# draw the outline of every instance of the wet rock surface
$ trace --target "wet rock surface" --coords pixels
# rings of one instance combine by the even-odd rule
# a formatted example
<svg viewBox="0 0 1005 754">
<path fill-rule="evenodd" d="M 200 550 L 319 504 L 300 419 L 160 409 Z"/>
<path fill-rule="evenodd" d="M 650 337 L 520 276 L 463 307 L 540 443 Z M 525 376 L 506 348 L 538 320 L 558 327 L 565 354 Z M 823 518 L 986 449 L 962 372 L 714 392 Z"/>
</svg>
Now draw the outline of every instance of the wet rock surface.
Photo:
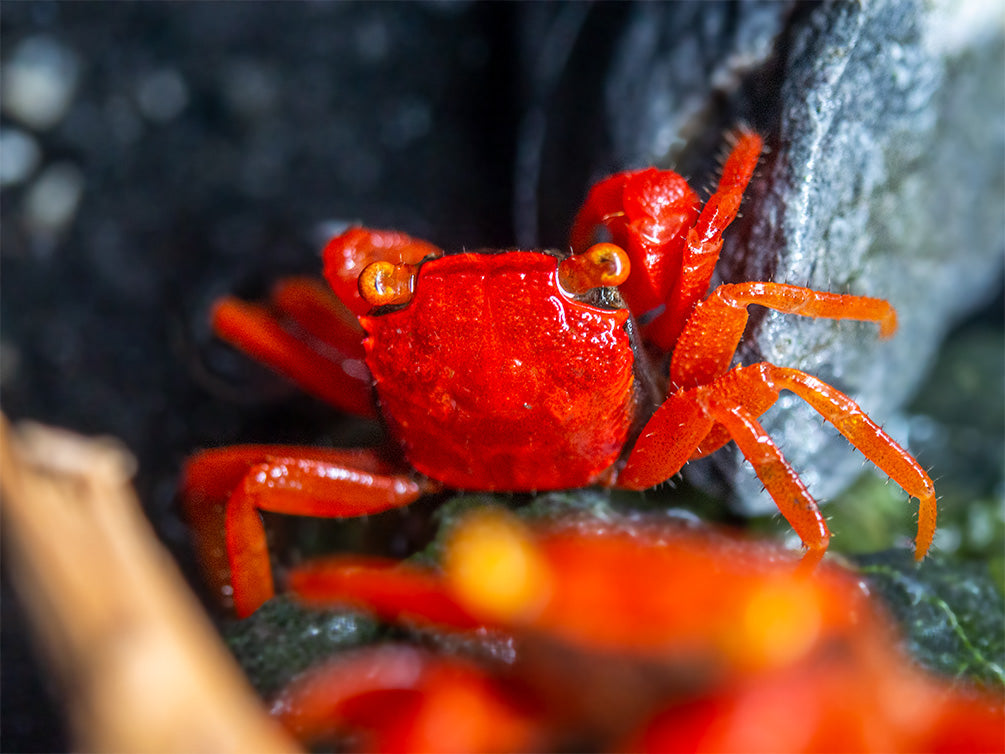
<svg viewBox="0 0 1005 754">
<path fill-rule="evenodd" d="M 139 491 L 160 534 L 198 582 L 173 496 L 180 463 L 196 447 L 243 441 L 357 443 L 378 437 L 378 427 L 351 422 L 305 398 L 212 340 L 204 321 L 210 300 L 228 290 L 256 296 L 280 273 L 316 271 L 320 244 L 331 230 L 351 221 L 402 229 L 450 248 L 564 243 L 569 221 L 590 182 L 609 171 L 651 163 L 676 166 L 696 185 L 711 184 L 724 131 L 743 119 L 766 134 L 770 147 L 724 252 L 722 280 L 769 279 L 890 298 L 899 309 L 901 329 L 894 341 L 878 342 L 870 327 L 757 314 L 741 355 L 804 368 L 852 394 L 899 439 L 909 437 L 896 412 L 922 378 L 949 324 L 980 303 L 1001 278 L 1004 96 L 1000 26 L 980 14 L 981 3 L 776 4 L 279 4 L 139 5 L 38 3 L 3 5 L 0 146 L 2 274 L 0 377 L 5 412 L 123 439 L 140 458 Z M 64 750 L 64 732 L 30 661 L 22 658 L 26 637 L 3 589 L 3 687 L 4 747 L 10 750 Z M 786 400 L 764 422 L 817 496 L 831 496 L 859 472 L 860 462 L 814 415 Z M 692 470 L 699 483 L 728 493 L 746 510 L 765 510 L 765 499 L 739 459 L 725 451 Z"/>
<path fill-rule="evenodd" d="M 744 212 L 751 219 L 745 236 L 730 239 L 721 273 L 727 282 L 760 278 L 773 249 L 777 250 L 771 279 L 817 288 L 887 298 L 898 310 L 899 329 L 892 341 L 879 341 L 874 326 L 825 323 L 769 312 L 740 352 L 743 361 L 762 360 L 803 368 L 854 396 L 895 438 L 911 443 L 898 410 L 926 376 L 943 335 L 965 314 L 997 292 L 1002 266 L 1005 176 L 1005 97 L 995 74 L 1003 66 L 1003 41 L 975 3 L 956 12 L 948 6 L 879 1 L 860 7 L 839 3 L 814 9 L 790 36 L 783 74 L 781 119 L 755 195 Z M 859 473 L 862 458 L 808 408 L 789 396 L 763 422 L 818 498 L 832 497 Z M 767 509 L 771 504 L 736 453 L 717 458 L 745 510 Z"/>
</svg>

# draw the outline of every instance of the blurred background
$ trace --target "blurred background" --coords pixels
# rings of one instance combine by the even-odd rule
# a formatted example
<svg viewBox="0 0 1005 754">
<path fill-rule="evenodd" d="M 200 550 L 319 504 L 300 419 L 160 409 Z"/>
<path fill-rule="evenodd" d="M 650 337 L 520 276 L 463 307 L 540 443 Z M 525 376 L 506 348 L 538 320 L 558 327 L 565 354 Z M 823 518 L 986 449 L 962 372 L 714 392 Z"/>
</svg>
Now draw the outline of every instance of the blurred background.
<svg viewBox="0 0 1005 754">
<path fill-rule="evenodd" d="M 723 281 L 764 278 L 891 298 L 901 315 L 899 338 L 878 344 L 871 330 L 756 315 L 741 356 L 803 367 L 851 393 L 932 469 L 945 501 L 959 500 L 960 524 L 942 537 L 942 549 L 986 557 L 1000 537 L 1002 493 L 1002 267 L 1005 179 L 1002 6 L 997 2 L 929 3 L 871 2 L 868 9 L 830 3 L 204 3 L 198 4 L 4 3 L 0 11 L 0 252 L 0 386 L 5 413 L 122 439 L 139 459 L 138 490 L 157 532 L 198 588 L 199 582 L 175 496 L 179 467 L 195 448 L 238 442 L 318 442 L 340 445 L 377 441 L 379 426 L 351 421 L 303 396 L 212 339 L 205 320 L 210 302 L 225 292 L 257 296 L 280 274 L 316 272 L 323 241 L 351 222 L 402 230 L 447 248 L 562 246 L 574 212 L 592 181 L 616 170 L 652 164 L 676 168 L 698 187 L 711 185 L 726 131 L 742 121 L 763 132 L 770 147 L 723 254 Z M 8 751 L 57 751 L 69 747 L 54 695 L 36 661 L 6 580 L 2 592 L 2 747 Z M 783 402 L 765 422 L 818 497 L 833 498 L 859 476 L 862 461 L 796 403 Z M 750 475 L 728 450 L 690 472 L 694 483 L 746 514 L 770 509 Z"/>
</svg>

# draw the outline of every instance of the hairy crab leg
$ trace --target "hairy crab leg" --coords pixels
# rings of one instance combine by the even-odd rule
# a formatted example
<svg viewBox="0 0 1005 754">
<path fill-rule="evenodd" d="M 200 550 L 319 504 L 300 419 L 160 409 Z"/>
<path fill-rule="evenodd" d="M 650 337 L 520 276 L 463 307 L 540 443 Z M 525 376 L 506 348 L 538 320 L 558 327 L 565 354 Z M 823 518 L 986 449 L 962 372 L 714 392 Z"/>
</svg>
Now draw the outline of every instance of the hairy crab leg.
<svg viewBox="0 0 1005 754">
<path fill-rule="evenodd" d="M 722 425 L 751 464 L 783 515 L 810 550 L 824 552 L 830 536 L 822 514 L 803 483 L 754 416 L 733 401 L 715 400 L 714 385 L 674 394 L 658 409 L 644 429 L 617 480 L 617 486 L 632 489 L 646 489 L 662 482 L 680 470 L 715 424 Z M 677 427 L 690 433 L 685 442 L 671 434 Z"/>
<path fill-rule="evenodd" d="M 202 452 L 188 464 L 182 491 L 188 514 L 197 532 L 197 543 L 208 572 L 218 575 L 225 555 L 229 570 L 235 610 L 241 618 L 251 613 L 274 593 L 265 534 L 259 511 L 338 518 L 364 515 L 410 504 L 423 494 L 436 490 L 436 485 L 427 480 L 389 471 L 389 465 L 373 453 L 309 448 L 246 446 Z M 224 532 L 224 542 L 220 543 L 220 532 Z"/>
<path fill-rule="evenodd" d="M 361 416 L 373 417 L 376 413 L 369 377 L 361 361 L 361 375 L 349 374 L 339 361 L 330 358 L 284 328 L 272 313 L 262 306 L 244 302 L 232 297 L 225 297 L 216 303 L 212 315 L 212 325 L 218 335 L 239 349 L 291 380 L 307 392 L 342 410 Z"/>
<path fill-rule="evenodd" d="M 715 421 L 702 408 L 693 391 L 682 391 L 669 395 L 663 404 L 658 407 L 643 429 L 630 454 L 625 465 L 619 472 L 615 483 L 616 487 L 637 490 L 648 489 L 668 480 L 680 471 L 688 460 L 694 456 L 699 446 L 713 428 Z"/>
<path fill-rule="evenodd" d="M 809 552 L 810 560 L 816 562 L 826 549 L 830 538 L 830 533 L 825 520 L 817 504 L 798 475 L 785 458 L 777 446 L 753 415 L 739 405 L 712 400 L 707 403 L 707 411 L 713 419 L 724 427 L 745 457 L 785 518 L 800 537 Z"/>
<path fill-rule="evenodd" d="M 865 414 L 853 400 L 831 386 L 803 372 L 762 362 L 748 367 L 738 367 L 706 385 L 672 394 L 656 412 L 643 430 L 617 480 L 618 485 L 640 490 L 658 484 L 679 471 L 689 452 L 692 459 L 706 455 L 732 438 L 748 460 L 783 514 L 811 550 L 827 547 L 826 527 L 811 496 L 755 417 L 769 408 L 784 388 L 798 395 L 838 429 L 864 455 L 910 494 L 919 499 L 919 520 L 915 556 L 920 560 L 927 552 L 934 536 L 937 508 L 933 482 L 910 455 Z M 673 441 L 674 431 L 690 433 L 678 447 Z"/>
<path fill-rule="evenodd" d="M 722 245 L 722 234 L 735 219 L 739 210 L 743 194 L 753 174 L 763 146 L 763 141 L 759 135 L 749 131 L 739 131 L 734 135 L 735 143 L 723 166 L 722 173 L 716 190 L 704 206 L 695 225 L 689 230 L 681 263 L 681 273 L 677 284 L 671 292 L 665 312 L 645 327 L 646 339 L 667 351 L 672 348 L 689 313 L 698 301 L 706 295 L 718 260 Z"/>
<path fill-rule="evenodd" d="M 677 387 L 691 387 L 709 382 L 727 372 L 748 321 L 747 306 L 757 304 L 785 313 L 815 318 L 844 319 L 875 322 L 879 324 L 881 337 L 889 337 L 896 330 L 896 312 L 888 302 L 882 299 L 812 290 L 804 287 L 770 282 L 750 282 L 718 286 L 709 297 L 697 305 L 683 328 L 672 357 L 670 374 L 671 384 Z"/>
<path fill-rule="evenodd" d="M 937 514 L 937 502 L 933 483 L 929 476 L 913 457 L 888 435 L 850 398 L 817 378 L 795 369 L 763 364 L 764 380 L 772 384 L 776 390 L 786 389 L 798 395 L 838 429 L 862 454 L 889 476 L 911 496 L 919 499 L 919 515 L 915 554 L 919 561 L 928 552 L 934 537 Z"/>
</svg>

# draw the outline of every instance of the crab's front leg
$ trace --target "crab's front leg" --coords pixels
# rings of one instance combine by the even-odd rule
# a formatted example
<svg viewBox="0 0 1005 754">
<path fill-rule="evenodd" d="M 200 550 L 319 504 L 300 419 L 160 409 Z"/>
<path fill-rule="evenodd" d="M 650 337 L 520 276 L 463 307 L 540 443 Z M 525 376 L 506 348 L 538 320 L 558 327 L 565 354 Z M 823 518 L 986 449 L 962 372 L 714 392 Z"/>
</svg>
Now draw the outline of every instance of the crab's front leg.
<svg viewBox="0 0 1005 754">
<path fill-rule="evenodd" d="M 755 304 L 780 312 L 814 318 L 873 322 L 879 325 L 881 338 L 891 337 L 897 328 L 896 311 L 886 300 L 861 296 L 820 291 L 782 283 L 764 282 L 719 285 L 707 298 L 696 305 L 682 329 L 670 364 L 670 382 L 676 387 L 690 387 L 707 383 L 727 372 L 748 322 L 748 306 Z"/>
<path fill-rule="evenodd" d="M 203 451 L 192 458 L 185 468 L 182 491 L 187 513 L 194 527 L 197 547 L 207 572 L 217 582 L 225 582 L 228 572 L 235 611 L 240 618 L 250 614 L 275 593 L 261 511 L 319 517 L 354 517 L 408 505 L 423 494 L 439 489 L 434 482 L 400 471 L 371 450 L 350 450 L 279 446 L 242 446 Z"/>
<path fill-rule="evenodd" d="M 681 176 L 671 171 L 648 169 L 617 174 L 595 185 L 573 223 L 570 240 L 573 253 L 582 253 L 589 245 L 598 226 L 604 227 L 613 242 L 625 248 L 630 258 L 632 273 L 620 291 L 636 316 L 664 306 L 663 311 L 645 326 L 644 333 L 647 340 L 666 352 L 672 347 L 691 309 L 707 292 L 722 245 L 722 233 L 737 216 L 743 193 L 752 176 L 762 148 L 762 137 L 752 132 L 742 130 L 733 135 L 735 143 L 723 166 L 717 189 L 700 211 L 698 197 Z"/>
</svg>

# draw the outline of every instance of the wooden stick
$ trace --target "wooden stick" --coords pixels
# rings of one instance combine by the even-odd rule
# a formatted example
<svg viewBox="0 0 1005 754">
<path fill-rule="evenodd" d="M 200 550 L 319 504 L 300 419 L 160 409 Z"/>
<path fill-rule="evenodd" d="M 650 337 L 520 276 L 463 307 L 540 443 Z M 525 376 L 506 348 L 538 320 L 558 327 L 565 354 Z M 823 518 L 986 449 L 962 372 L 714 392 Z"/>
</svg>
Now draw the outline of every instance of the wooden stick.
<svg viewBox="0 0 1005 754">
<path fill-rule="evenodd" d="M 12 580 L 43 650 L 64 689 L 77 750 L 147 752 L 292 752 L 298 748 L 270 719 L 226 650 L 169 556 L 156 539 L 129 483 L 135 462 L 125 449 L 106 440 L 93 440 L 34 424 L 20 424 L 15 433 L 0 413 L 0 501 L 3 510 L 5 543 Z"/>
</svg>

